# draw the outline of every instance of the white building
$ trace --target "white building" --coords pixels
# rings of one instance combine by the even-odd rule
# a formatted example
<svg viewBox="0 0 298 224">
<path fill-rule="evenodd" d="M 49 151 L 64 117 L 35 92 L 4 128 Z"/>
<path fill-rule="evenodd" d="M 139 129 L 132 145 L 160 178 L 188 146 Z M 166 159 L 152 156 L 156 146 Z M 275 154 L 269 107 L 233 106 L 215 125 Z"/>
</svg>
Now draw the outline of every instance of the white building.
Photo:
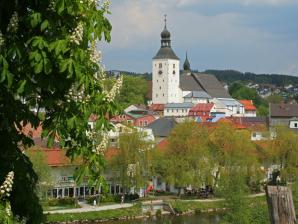
<svg viewBox="0 0 298 224">
<path fill-rule="evenodd" d="M 165 105 L 164 112 L 164 116 L 184 117 L 186 116 L 188 116 L 189 111 L 193 106 L 193 104 L 191 103 L 169 103 Z"/>
<path fill-rule="evenodd" d="M 167 30 L 166 23 L 164 29 L 161 34 L 161 47 L 153 59 L 152 64 L 152 93 L 153 91 L 152 100 L 153 104 L 179 103 L 182 102 L 182 95 L 181 91 L 179 87 L 180 80 L 179 67 L 179 63 L 180 63 L 179 59 L 174 52 L 171 47 L 170 32 Z"/>
</svg>

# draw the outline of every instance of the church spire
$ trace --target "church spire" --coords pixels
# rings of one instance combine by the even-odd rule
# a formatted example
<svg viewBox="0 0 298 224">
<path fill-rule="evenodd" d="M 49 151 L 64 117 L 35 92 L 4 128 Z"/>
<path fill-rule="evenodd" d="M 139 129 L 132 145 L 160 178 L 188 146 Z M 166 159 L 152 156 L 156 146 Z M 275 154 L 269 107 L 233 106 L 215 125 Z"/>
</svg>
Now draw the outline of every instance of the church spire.
<svg viewBox="0 0 298 224">
<path fill-rule="evenodd" d="M 165 13 L 164 17 L 165 17 L 164 21 L 165 23 L 163 31 L 161 33 L 161 47 L 171 47 L 171 42 L 170 38 L 171 34 L 170 33 L 167 29 L 167 16 Z"/>
<path fill-rule="evenodd" d="M 191 70 L 190 67 L 190 63 L 189 63 L 187 51 L 186 52 L 186 57 L 185 61 L 183 65 L 184 70 L 186 71 L 190 71 Z"/>
</svg>

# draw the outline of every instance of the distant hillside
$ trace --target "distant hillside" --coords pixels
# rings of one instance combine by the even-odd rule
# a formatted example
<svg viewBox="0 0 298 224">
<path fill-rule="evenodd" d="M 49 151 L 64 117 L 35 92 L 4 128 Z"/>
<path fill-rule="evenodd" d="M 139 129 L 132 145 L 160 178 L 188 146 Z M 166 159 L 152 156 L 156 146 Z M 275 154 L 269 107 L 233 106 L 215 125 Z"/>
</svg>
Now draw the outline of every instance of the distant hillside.
<svg viewBox="0 0 298 224">
<path fill-rule="evenodd" d="M 232 70 L 207 70 L 202 73 L 206 73 L 215 75 L 220 81 L 228 83 L 228 84 L 237 81 L 252 82 L 260 84 L 272 84 L 278 86 L 283 86 L 289 84 L 294 84 L 298 85 L 298 77 L 286 75 L 272 74 L 256 74 L 248 72 L 243 73 L 238 71 Z"/>
<path fill-rule="evenodd" d="M 214 74 L 221 82 L 224 82 L 230 84 L 236 81 L 251 82 L 261 84 L 272 84 L 281 87 L 285 85 L 290 84 L 298 85 L 298 77 L 294 76 L 275 74 L 256 74 L 248 72 L 243 73 L 238 71 L 232 70 L 207 70 L 203 72 L 200 73 Z M 147 81 L 148 80 L 152 80 L 152 74 L 150 73 L 137 73 L 125 71 L 119 71 L 111 70 L 113 71 L 108 71 L 109 74 L 118 74 L 120 73 L 128 75 L 136 76 L 140 75 L 145 77 Z M 193 71 L 196 72 L 198 71 Z"/>
</svg>

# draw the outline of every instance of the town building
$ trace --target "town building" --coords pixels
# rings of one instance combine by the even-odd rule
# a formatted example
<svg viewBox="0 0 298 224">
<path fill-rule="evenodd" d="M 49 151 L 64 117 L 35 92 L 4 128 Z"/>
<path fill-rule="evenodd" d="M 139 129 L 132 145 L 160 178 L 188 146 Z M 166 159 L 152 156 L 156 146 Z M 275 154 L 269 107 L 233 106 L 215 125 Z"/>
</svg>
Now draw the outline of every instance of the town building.
<svg viewBox="0 0 298 224">
<path fill-rule="evenodd" d="M 247 117 L 255 117 L 257 116 L 256 111 L 256 107 L 254 105 L 252 100 L 239 100 L 239 101 L 244 107 L 244 116 Z"/>
<path fill-rule="evenodd" d="M 287 104 L 283 103 L 277 104 L 270 103 L 269 106 L 269 123 L 270 127 L 276 127 L 281 126 L 288 127 L 294 130 L 298 130 L 298 104 Z"/>
<path fill-rule="evenodd" d="M 242 104 L 232 98 L 227 91 L 214 75 L 195 72 L 191 71 L 190 64 L 187 53 L 183 66 L 183 70 L 180 75 L 180 67 L 179 69 L 180 60 L 175 53 L 171 45 L 171 35 L 167 28 L 166 19 L 163 31 L 161 33 L 161 46 L 157 53 L 152 60 L 152 103 L 151 107 L 155 109 L 155 105 L 165 105 L 163 115 L 166 116 L 187 116 L 190 108 L 190 104 L 207 103 L 213 102 L 215 104 L 219 104 L 218 108 L 215 112 L 223 113 L 227 116 L 245 116 L 244 109 Z"/>
</svg>

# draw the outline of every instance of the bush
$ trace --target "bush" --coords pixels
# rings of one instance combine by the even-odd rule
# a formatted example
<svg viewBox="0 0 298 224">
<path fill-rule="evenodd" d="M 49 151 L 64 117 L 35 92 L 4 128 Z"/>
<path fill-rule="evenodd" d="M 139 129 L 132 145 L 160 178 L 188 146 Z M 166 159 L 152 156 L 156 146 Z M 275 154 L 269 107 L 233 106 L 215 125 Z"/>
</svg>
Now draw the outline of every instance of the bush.
<svg viewBox="0 0 298 224">
<path fill-rule="evenodd" d="M 162 214 L 161 208 L 160 210 L 159 208 L 156 212 L 156 216 L 160 217 Z"/>
<path fill-rule="evenodd" d="M 57 206 L 70 205 L 77 204 L 77 200 L 75 198 L 71 198 L 67 197 L 68 198 L 61 198 L 55 199 L 57 198 L 49 199 L 47 203 L 49 207 L 50 206 Z"/>
</svg>

